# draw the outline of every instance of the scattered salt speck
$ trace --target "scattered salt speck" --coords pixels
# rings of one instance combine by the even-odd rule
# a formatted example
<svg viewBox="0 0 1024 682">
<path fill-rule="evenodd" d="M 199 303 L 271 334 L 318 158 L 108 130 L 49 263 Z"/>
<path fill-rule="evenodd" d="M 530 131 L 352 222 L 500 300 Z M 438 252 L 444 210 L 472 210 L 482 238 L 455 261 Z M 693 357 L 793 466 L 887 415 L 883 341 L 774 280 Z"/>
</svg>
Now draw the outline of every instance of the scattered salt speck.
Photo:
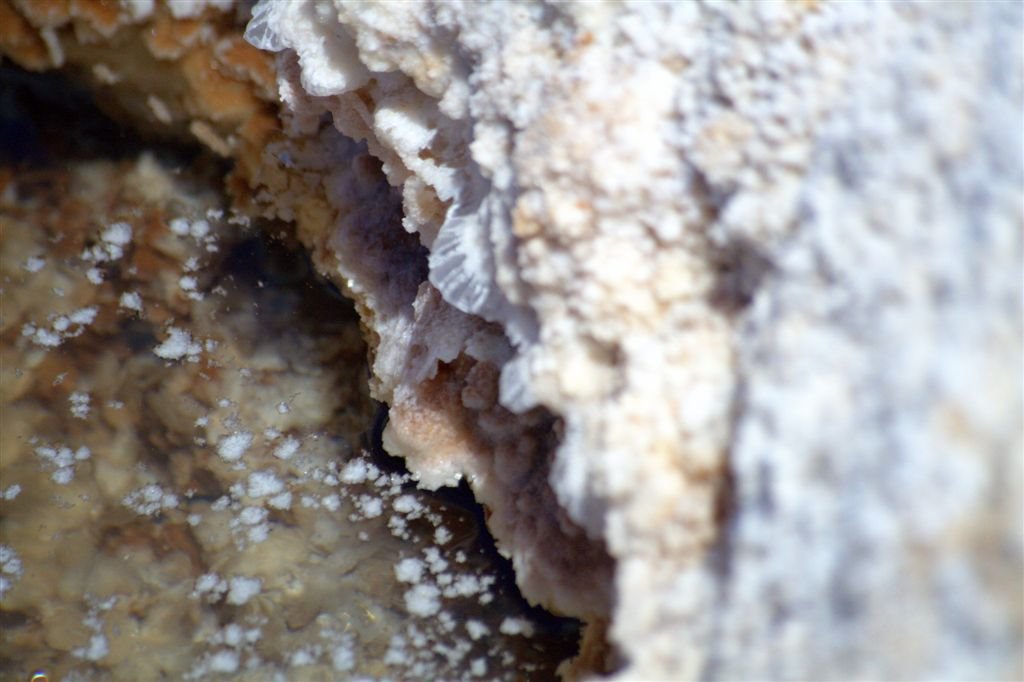
<svg viewBox="0 0 1024 682">
<path fill-rule="evenodd" d="M 196 357 L 201 351 L 201 346 L 193 341 L 191 335 L 188 331 L 174 327 L 171 327 L 167 330 L 169 335 L 168 339 L 154 349 L 154 353 L 159 357 L 171 360 L 176 360 L 187 356 L 192 357 Z"/>
<path fill-rule="evenodd" d="M 98 312 L 98 308 L 94 306 L 90 306 L 79 309 L 71 313 L 70 318 L 71 322 L 78 325 L 85 326 L 92 324 L 96 317 Z"/>
<path fill-rule="evenodd" d="M 340 507 L 340 500 L 338 496 L 334 494 L 327 495 L 322 498 L 322 506 L 330 512 L 336 512 Z"/>
<path fill-rule="evenodd" d="M 159 513 L 163 510 L 177 507 L 179 502 L 177 496 L 164 490 L 156 484 L 150 484 L 128 494 L 122 501 L 123 505 L 141 515 L 153 516 Z"/>
<path fill-rule="evenodd" d="M 98 285 L 102 284 L 104 280 L 103 273 L 99 268 L 94 267 L 87 270 L 86 275 L 87 280 L 94 285 Z"/>
<path fill-rule="evenodd" d="M 204 427 L 208 425 L 209 421 L 209 417 L 204 415 L 204 416 L 199 417 L 194 421 L 194 426 L 199 427 Z"/>
<path fill-rule="evenodd" d="M 74 470 L 70 467 L 62 467 L 59 468 L 51 474 L 51 480 L 58 485 L 68 485 L 74 480 Z"/>
<path fill-rule="evenodd" d="M 286 491 L 270 498 L 268 501 L 269 506 L 278 509 L 285 510 L 290 509 L 292 501 L 292 493 Z"/>
<path fill-rule="evenodd" d="M 133 310 L 137 312 L 142 312 L 142 300 L 140 295 L 136 292 L 124 292 L 119 299 L 119 306 L 124 309 Z"/>
<path fill-rule="evenodd" d="M 131 242 L 132 228 L 128 223 L 118 222 L 110 225 L 100 234 L 100 243 L 82 253 L 82 258 L 88 261 L 101 262 L 119 259 L 124 255 L 124 246 Z"/>
<path fill-rule="evenodd" d="M 440 526 L 435 530 L 434 537 L 435 543 L 439 545 L 445 545 L 452 539 L 453 535 L 445 526 Z"/>
<path fill-rule="evenodd" d="M 361 459 L 353 459 L 347 463 L 341 473 L 341 479 L 344 483 L 351 484 L 356 484 L 363 483 L 368 477 L 369 473 L 369 469 L 366 461 Z"/>
<path fill-rule="evenodd" d="M 12 501 L 20 494 L 21 490 L 21 486 L 18 484 L 12 484 L 5 489 L 0 494 L 0 498 L 6 501 Z"/>
<path fill-rule="evenodd" d="M 383 503 L 381 498 L 367 495 L 364 495 L 359 497 L 359 506 L 364 515 L 368 518 L 374 518 L 381 515 L 383 511 Z"/>
<path fill-rule="evenodd" d="M 289 414 L 290 408 L 288 404 L 284 402 L 280 402 L 277 406 L 277 410 L 279 414 Z"/>
<path fill-rule="evenodd" d="M 211 655 L 207 664 L 207 670 L 211 672 L 228 673 L 233 673 L 238 670 L 239 662 L 239 656 L 237 652 L 229 650 L 221 650 Z"/>
<path fill-rule="evenodd" d="M 235 623 L 229 623 L 223 630 L 223 639 L 224 643 L 232 647 L 237 647 L 243 642 L 244 636 L 244 631 L 241 626 Z"/>
<path fill-rule="evenodd" d="M 486 659 L 478 658 L 471 661 L 470 668 L 471 674 L 478 677 L 482 677 L 486 675 L 487 669 Z"/>
<path fill-rule="evenodd" d="M 126 245 L 131 242 L 132 234 L 132 230 L 130 225 L 125 222 L 119 222 L 111 225 L 102 233 L 101 238 L 104 242 L 122 246 Z"/>
<path fill-rule="evenodd" d="M 86 419 L 90 411 L 90 397 L 88 393 L 77 391 L 69 394 L 69 401 L 71 404 L 70 411 L 75 418 L 82 419 Z"/>
<path fill-rule="evenodd" d="M 489 634 L 490 632 L 489 628 L 481 622 L 474 619 L 469 619 L 465 625 L 466 629 L 471 639 L 475 641 Z"/>
<path fill-rule="evenodd" d="M 499 629 L 502 634 L 511 635 L 522 635 L 528 637 L 532 636 L 533 632 L 533 628 L 531 624 L 524 619 L 518 618 L 506 617 L 502 622 Z"/>
<path fill-rule="evenodd" d="M 283 460 L 289 459 L 299 450 L 300 442 L 296 438 L 289 436 L 284 439 L 274 450 L 274 455 Z"/>
<path fill-rule="evenodd" d="M 74 479 L 74 462 L 88 459 L 91 455 L 91 451 L 85 446 L 79 447 L 77 451 L 73 451 L 67 446 L 40 446 L 35 449 L 35 453 L 43 460 L 57 468 L 51 475 L 51 480 L 60 485 L 67 485 Z"/>
<path fill-rule="evenodd" d="M 109 647 L 107 639 L 102 633 L 95 633 L 90 638 L 88 646 L 75 649 L 71 652 L 77 657 L 92 661 L 98 661 L 107 656 L 109 652 Z"/>
<path fill-rule="evenodd" d="M 6 593 L 23 574 L 23 568 L 21 560 L 13 548 L 7 545 L 0 544 L 0 599 Z"/>
<path fill-rule="evenodd" d="M 289 665 L 293 667 L 305 666 L 314 664 L 318 660 L 320 653 L 319 647 L 313 646 L 309 646 L 297 650 L 292 653 L 289 659 Z"/>
<path fill-rule="evenodd" d="M 230 579 L 229 584 L 229 592 L 227 596 L 227 603 L 235 605 L 243 605 L 253 597 L 259 594 L 262 588 L 262 580 L 258 578 L 252 578 L 241 576 L 237 576 Z"/>
<path fill-rule="evenodd" d="M 399 513 L 408 514 L 422 510 L 422 506 L 418 500 L 412 495 L 403 495 L 394 500 L 393 505 L 394 510 Z"/>
<path fill-rule="evenodd" d="M 180 278 L 178 283 L 180 288 L 185 291 L 190 292 L 195 291 L 197 287 L 197 281 L 195 277 L 191 275 L 185 275 Z"/>
<path fill-rule="evenodd" d="M 192 223 L 190 231 L 191 236 L 197 239 L 200 239 L 206 236 L 210 231 L 210 226 L 208 222 L 202 218 Z"/>
<path fill-rule="evenodd" d="M 407 610 L 410 614 L 423 617 L 431 616 L 437 613 L 440 609 L 439 596 L 440 598 L 440 590 L 435 586 L 427 584 L 419 584 L 407 591 L 404 595 Z"/>
<path fill-rule="evenodd" d="M 253 433 L 246 431 L 240 431 L 231 434 L 223 438 L 218 442 L 217 447 L 218 454 L 224 459 L 228 461 L 236 461 L 240 459 L 252 444 L 253 440 Z"/>
<path fill-rule="evenodd" d="M 339 672 L 348 671 L 355 667 L 355 655 L 350 641 L 347 641 L 334 649 L 332 653 L 332 665 L 335 670 Z"/>
<path fill-rule="evenodd" d="M 41 270 L 46 264 L 45 258 L 37 257 L 28 257 L 23 266 L 25 270 L 31 273 L 35 273 Z"/>
<path fill-rule="evenodd" d="M 406 558 L 401 560 L 395 565 L 394 569 L 396 577 L 400 582 L 415 584 L 419 583 L 422 578 L 425 566 L 421 560 L 413 558 Z"/>
<path fill-rule="evenodd" d="M 241 523 L 248 525 L 254 525 L 262 523 L 267 518 L 267 511 L 259 507 L 245 507 L 239 514 L 238 518 Z"/>
<path fill-rule="evenodd" d="M 188 220 L 182 217 L 178 217 L 171 220 L 168 225 L 171 231 L 175 234 L 181 236 L 189 234 L 190 226 Z"/>
<path fill-rule="evenodd" d="M 201 575 L 197 579 L 192 593 L 192 597 L 207 596 L 212 599 L 216 599 L 228 590 L 228 584 L 215 573 L 209 573 Z"/>
<path fill-rule="evenodd" d="M 267 497 L 276 495 L 284 490 L 284 485 L 280 479 L 271 471 L 259 471 L 251 474 L 248 480 L 248 495 L 255 498 L 262 497 Z"/>
</svg>

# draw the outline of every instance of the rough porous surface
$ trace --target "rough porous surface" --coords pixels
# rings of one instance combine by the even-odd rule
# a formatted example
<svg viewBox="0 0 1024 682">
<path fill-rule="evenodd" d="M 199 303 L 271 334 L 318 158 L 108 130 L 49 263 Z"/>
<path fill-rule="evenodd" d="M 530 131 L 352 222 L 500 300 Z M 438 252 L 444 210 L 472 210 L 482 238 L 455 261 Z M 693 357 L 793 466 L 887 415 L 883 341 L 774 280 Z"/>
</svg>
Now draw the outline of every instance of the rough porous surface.
<svg viewBox="0 0 1024 682">
<path fill-rule="evenodd" d="M 516 563 L 524 593 L 550 606 L 596 620 L 611 616 L 610 639 L 622 657 L 621 677 L 1012 677 L 1021 675 L 1020 363 L 1021 9 L 995 3 L 505 4 L 262 2 L 257 5 L 246 36 L 256 46 L 278 53 L 279 90 L 292 136 L 341 134 L 364 144 L 402 200 L 402 225 L 414 241 L 373 225 L 332 227 L 319 262 L 341 274 L 379 340 L 372 389 L 393 407 L 386 443 L 430 486 L 466 476 L 493 511 L 492 529 Z M 580 536 L 616 563 L 610 599 L 601 595 L 604 573 L 588 584 L 560 538 Z M 547 458 L 541 439 L 510 453 L 507 446 L 543 424 L 557 416 L 558 448 Z M 403 247 L 369 261 L 358 246 L 374 230 Z"/>
<path fill-rule="evenodd" d="M 319 267 L 354 301 L 370 351 L 370 394 L 391 407 L 383 445 L 406 459 L 421 488 L 468 480 L 526 598 L 588 622 L 579 658 L 563 669 L 570 677 L 612 671 L 621 679 L 1018 679 L 1024 676 L 1021 297 L 1024 12 L 1017 2 L 512 3 L 261 1 L 253 7 L 218 1 L 105 4 L 94 0 L 0 0 L 0 50 L 28 69 L 61 67 L 85 77 L 107 105 L 152 128 L 193 139 L 236 163 L 228 186 L 236 209 L 291 224 Z M 252 10 L 244 45 L 236 32 Z M 13 560 L 0 552 L 0 579 Z"/>
</svg>

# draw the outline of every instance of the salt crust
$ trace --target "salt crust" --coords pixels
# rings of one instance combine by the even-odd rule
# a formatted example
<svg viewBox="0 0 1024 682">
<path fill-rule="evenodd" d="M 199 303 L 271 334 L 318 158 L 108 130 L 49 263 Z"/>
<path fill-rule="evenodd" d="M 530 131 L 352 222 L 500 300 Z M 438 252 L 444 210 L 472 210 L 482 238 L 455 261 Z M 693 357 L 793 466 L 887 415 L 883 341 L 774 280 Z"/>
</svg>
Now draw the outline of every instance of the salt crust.
<svg viewBox="0 0 1024 682">
<path fill-rule="evenodd" d="M 1020 575 L 1020 386 L 998 380 L 991 367 L 1019 378 L 1020 189 L 1021 7 L 1016 4 L 754 3 L 504 4 L 263 2 L 256 6 L 246 36 L 257 47 L 278 52 L 278 85 L 293 146 L 278 158 L 324 175 L 333 206 L 352 206 L 358 173 L 352 152 L 317 126 L 325 113 L 339 132 L 364 144 L 403 199 L 403 225 L 427 251 L 425 283 L 413 276 L 415 251 L 404 245 L 379 252 L 342 217 L 330 237 L 309 240 L 334 251 L 334 266 L 378 338 L 374 391 L 393 407 L 385 442 L 431 486 L 467 474 L 481 499 L 495 507 L 494 534 L 514 559 L 526 595 L 591 618 L 597 584 L 568 581 L 550 562 L 531 566 L 522 558 L 539 543 L 521 532 L 504 487 L 523 484 L 494 463 L 496 451 L 458 436 L 456 426 L 481 402 L 453 361 L 500 370 L 500 404 L 518 414 L 540 404 L 560 416 L 565 428 L 549 476 L 559 506 L 616 560 L 611 638 L 625 661 L 622 678 L 1020 676 L 1020 580 L 982 581 L 984 564 Z M 940 529 L 975 528 L 960 544 L 941 539 Z M 1010 559 L 982 540 L 988 532 L 1013 546 Z M 879 634 L 895 627 L 912 634 L 913 645 Z M 380 273 L 404 262 L 399 282 L 381 282 Z M 995 403 L 973 399 L 983 384 L 1002 397 Z M 482 321 L 497 322 L 509 343 L 496 340 Z M 991 516 L 982 502 L 993 495 L 1006 502 Z M 934 596 L 949 588 L 960 597 L 956 607 Z M 302 150 L 314 135 L 322 142 L 317 158 Z M 353 262 L 353 252 L 378 264 L 374 271 Z M 964 426 L 950 441 L 943 418 Z M 928 579 L 893 582 L 923 569 Z M 987 263 L 967 276 L 962 262 Z M 895 474 L 901 494 L 886 493 Z"/>
</svg>

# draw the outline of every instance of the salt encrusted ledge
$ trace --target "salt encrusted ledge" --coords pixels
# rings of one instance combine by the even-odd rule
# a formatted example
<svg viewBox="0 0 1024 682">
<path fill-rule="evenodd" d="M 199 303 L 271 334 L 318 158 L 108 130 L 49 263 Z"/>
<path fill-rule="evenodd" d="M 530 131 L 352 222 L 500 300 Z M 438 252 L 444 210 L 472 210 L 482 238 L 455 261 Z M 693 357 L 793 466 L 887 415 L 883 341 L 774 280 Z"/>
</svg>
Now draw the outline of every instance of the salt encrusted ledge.
<svg viewBox="0 0 1024 682">
<path fill-rule="evenodd" d="M 288 136 L 321 138 L 314 163 L 335 172 L 352 164 L 321 121 L 367 147 L 401 200 L 403 236 L 379 223 L 340 222 L 319 240 L 321 262 L 339 272 L 378 342 L 372 390 L 392 407 L 385 442 L 430 486 L 468 476 L 529 597 L 590 620 L 611 616 L 610 638 L 624 659 L 623 678 L 1018 674 L 1020 607 L 1020 581 L 982 581 L 983 566 L 1008 564 L 983 537 L 1002 537 L 1020 567 L 1019 477 L 987 478 L 1001 467 L 1020 474 L 1020 420 L 976 403 L 972 386 L 983 386 L 1019 416 L 1020 387 L 997 379 L 999 366 L 1019 377 L 1019 320 L 1010 303 L 1019 284 L 1020 220 L 1012 205 L 1020 186 L 1020 7 L 993 4 L 719 3 L 634 4 L 263 2 L 256 5 L 246 38 L 275 53 Z M 973 626 L 962 625 L 932 590 L 970 595 Z M 605 546 L 616 565 L 610 586 L 605 567 L 572 552 Z M 916 633 L 912 652 L 882 636 L 896 621 Z M 979 528 L 969 551 L 942 530 L 964 526 Z M 337 211 L 352 204 L 328 178 L 328 199 Z M 975 287 L 963 262 L 985 264 Z M 993 494 L 1003 501 L 994 515 L 983 502 Z M 901 577 L 912 567 L 925 573 L 917 583 Z M 378 251 L 378 238 L 402 245 Z"/>
</svg>

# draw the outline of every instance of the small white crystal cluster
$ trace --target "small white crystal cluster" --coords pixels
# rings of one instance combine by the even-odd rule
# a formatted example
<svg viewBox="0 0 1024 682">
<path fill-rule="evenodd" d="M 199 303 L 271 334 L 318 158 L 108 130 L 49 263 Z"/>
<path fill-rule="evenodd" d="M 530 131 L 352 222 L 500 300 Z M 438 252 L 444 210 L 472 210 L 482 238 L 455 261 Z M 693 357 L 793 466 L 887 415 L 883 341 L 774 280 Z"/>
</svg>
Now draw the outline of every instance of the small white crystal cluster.
<svg viewBox="0 0 1024 682">
<path fill-rule="evenodd" d="M 385 444 L 431 486 L 465 474 L 493 513 L 491 524 L 529 597 L 586 617 L 611 616 L 610 637 L 626 661 L 623 677 L 746 678 L 1020 676 L 1020 368 L 1021 6 L 995 3 L 453 3 L 262 2 L 255 7 L 246 38 L 276 53 L 285 131 L 296 143 L 278 161 L 322 176 L 339 217 L 319 253 L 356 300 L 377 343 L 373 389 L 392 409 Z M 530 457 L 542 442 L 510 447 L 516 420 L 529 420 L 539 405 L 562 418 L 554 459 Z M 615 560 L 615 576 L 586 579 L 575 547 L 558 547 L 551 526 L 571 536 L 580 527 Z M 338 132 L 365 146 L 401 198 L 402 223 L 353 207 L 397 198 L 368 187 L 359 148 L 338 138 Z M 429 612 L 431 594 L 420 588 L 411 603 Z M 986 564 L 1000 566 L 999 579 L 988 581 Z"/>
</svg>

